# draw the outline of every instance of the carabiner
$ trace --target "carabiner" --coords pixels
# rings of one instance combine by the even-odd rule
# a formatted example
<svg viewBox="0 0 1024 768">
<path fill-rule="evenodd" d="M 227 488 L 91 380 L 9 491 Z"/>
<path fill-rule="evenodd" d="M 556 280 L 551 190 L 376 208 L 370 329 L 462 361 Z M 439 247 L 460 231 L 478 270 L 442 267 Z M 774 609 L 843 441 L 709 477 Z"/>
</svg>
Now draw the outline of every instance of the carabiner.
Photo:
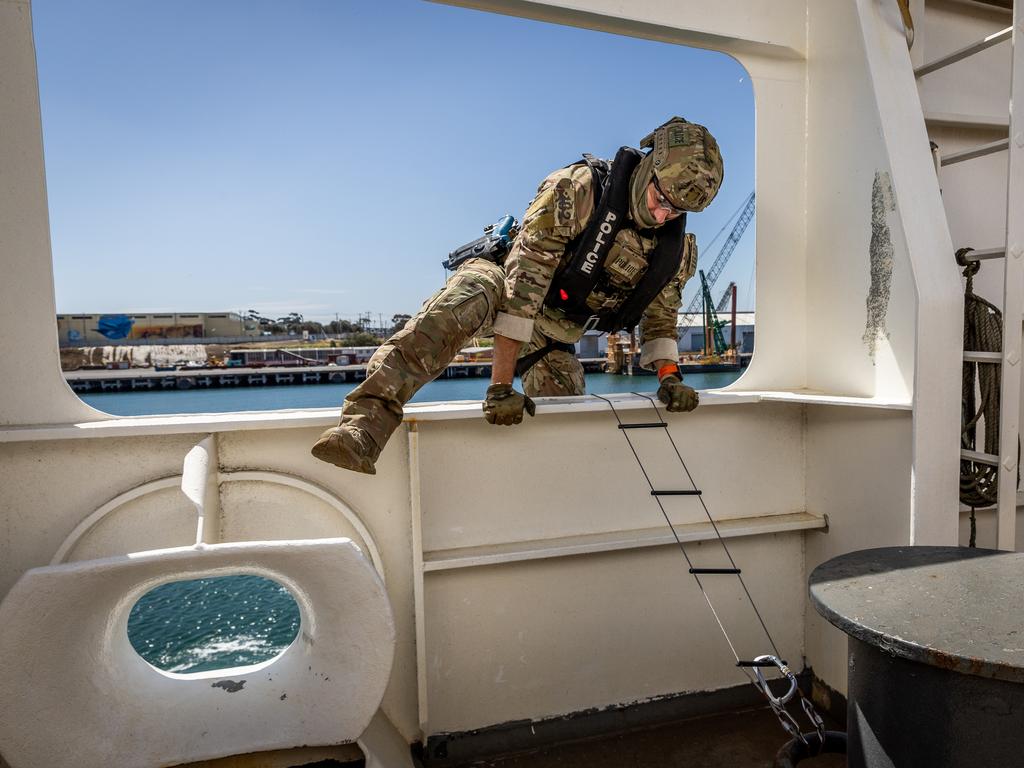
<svg viewBox="0 0 1024 768">
<path fill-rule="evenodd" d="M 789 690 L 781 696 L 774 696 L 759 666 L 754 666 L 754 672 L 759 687 L 770 702 L 780 706 L 786 704 L 793 696 L 797 689 L 797 681 L 795 676 L 789 668 L 778 657 L 771 655 L 762 655 L 755 658 L 753 662 L 764 662 L 769 661 L 777 667 L 782 675 L 789 680 Z"/>
</svg>

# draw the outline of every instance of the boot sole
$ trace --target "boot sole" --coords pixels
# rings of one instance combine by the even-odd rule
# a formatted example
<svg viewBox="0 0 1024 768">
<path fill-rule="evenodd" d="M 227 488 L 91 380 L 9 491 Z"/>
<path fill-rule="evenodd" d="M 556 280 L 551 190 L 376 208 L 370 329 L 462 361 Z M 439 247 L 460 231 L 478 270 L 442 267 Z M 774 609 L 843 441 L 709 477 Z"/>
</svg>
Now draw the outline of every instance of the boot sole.
<svg viewBox="0 0 1024 768">
<path fill-rule="evenodd" d="M 355 459 L 337 449 L 332 430 L 328 430 L 318 440 L 311 449 L 311 453 L 315 458 L 343 469 L 375 476 L 376 472 L 374 465 L 365 458 Z"/>
</svg>

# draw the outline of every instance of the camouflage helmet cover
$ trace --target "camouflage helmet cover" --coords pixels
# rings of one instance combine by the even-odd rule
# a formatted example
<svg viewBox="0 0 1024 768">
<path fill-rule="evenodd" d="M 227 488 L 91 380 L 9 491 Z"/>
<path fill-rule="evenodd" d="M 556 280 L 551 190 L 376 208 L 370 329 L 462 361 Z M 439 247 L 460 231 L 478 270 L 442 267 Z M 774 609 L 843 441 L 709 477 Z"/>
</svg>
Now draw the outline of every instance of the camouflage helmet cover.
<svg viewBox="0 0 1024 768">
<path fill-rule="evenodd" d="M 653 175 L 657 178 L 658 186 L 673 205 L 688 211 L 701 211 L 709 205 L 716 195 L 723 180 L 724 172 L 723 160 L 716 140 L 704 126 L 689 122 L 679 116 L 675 116 L 640 141 L 640 148 L 654 147 L 651 156 Z"/>
</svg>

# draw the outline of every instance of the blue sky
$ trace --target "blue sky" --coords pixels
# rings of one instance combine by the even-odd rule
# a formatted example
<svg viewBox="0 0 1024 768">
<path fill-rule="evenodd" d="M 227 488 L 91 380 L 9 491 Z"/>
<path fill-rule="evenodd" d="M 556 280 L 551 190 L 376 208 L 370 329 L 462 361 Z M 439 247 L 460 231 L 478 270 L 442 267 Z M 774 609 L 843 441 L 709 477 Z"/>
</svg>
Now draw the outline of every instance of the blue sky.
<svg viewBox="0 0 1024 768">
<path fill-rule="evenodd" d="M 33 0 L 58 312 L 212 311 L 253 309 L 275 317 L 294 310 L 317 320 L 412 313 L 443 281 L 442 258 L 507 211 L 520 218 L 542 177 L 588 152 L 609 158 L 675 113 L 708 126 L 724 151 L 726 179 L 719 197 L 703 214 L 691 215 L 688 229 L 698 235 L 701 267 L 708 270 L 725 237 L 705 248 L 753 188 L 754 122 L 752 87 L 742 66 L 722 54 L 410 0 L 361 1 L 173 0 Z M 716 301 L 730 279 L 738 283 L 740 309 L 753 308 L 753 224 L 714 289 Z"/>
</svg>

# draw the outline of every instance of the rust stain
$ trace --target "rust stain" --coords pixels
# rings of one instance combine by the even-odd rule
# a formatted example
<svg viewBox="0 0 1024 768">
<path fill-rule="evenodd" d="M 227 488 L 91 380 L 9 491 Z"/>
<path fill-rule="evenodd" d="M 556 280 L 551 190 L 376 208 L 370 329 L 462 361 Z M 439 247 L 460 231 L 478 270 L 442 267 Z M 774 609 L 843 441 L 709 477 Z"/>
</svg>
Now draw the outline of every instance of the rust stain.
<svg viewBox="0 0 1024 768">
<path fill-rule="evenodd" d="M 889 172 L 877 171 L 873 182 L 871 198 L 871 237 L 869 246 L 870 268 L 870 285 L 866 301 L 867 319 L 862 341 L 867 345 L 869 356 L 874 364 L 878 342 L 888 338 L 886 319 L 890 298 L 894 264 L 894 250 L 886 214 L 895 210 L 894 195 Z"/>
<path fill-rule="evenodd" d="M 235 681 L 231 680 L 221 680 L 212 684 L 211 687 L 216 688 L 221 688 L 229 693 L 233 693 L 243 690 L 246 680 Z"/>
<path fill-rule="evenodd" d="M 966 674 L 984 676 L 984 671 L 987 666 L 983 660 L 971 657 L 960 657 L 932 649 L 926 649 L 924 660 L 935 667 Z"/>
</svg>

